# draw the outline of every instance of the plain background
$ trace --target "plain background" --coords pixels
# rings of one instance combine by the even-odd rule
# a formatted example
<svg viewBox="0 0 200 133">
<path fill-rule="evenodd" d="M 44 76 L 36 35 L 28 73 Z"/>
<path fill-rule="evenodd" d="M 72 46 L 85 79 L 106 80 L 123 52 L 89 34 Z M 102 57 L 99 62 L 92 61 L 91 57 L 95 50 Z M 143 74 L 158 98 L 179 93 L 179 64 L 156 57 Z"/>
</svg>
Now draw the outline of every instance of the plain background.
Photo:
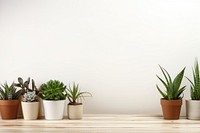
<svg viewBox="0 0 200 133">
<path fill-rule="evenodd" d="M 92 93 L 94 97 L 85 98 L 84 104 L 85 108 L 85 113 L 112 113 L 145 114 L 162 114 L 159 101 L 160 95 L 155 86 L 157 84 L 161 85 L 155 74 L 161 75 L 158 64 L 166 68 L 173 77 L 186 66 L 185 76 L 192 78 L 192 67 L 194 63 L 195 57 L 199 57 L 200 53 L 200 0 L 0 0 L 0 83 L 16 81 L 17 77 L 20 76 L 26 79 L 29 76 L 35 79 L 38 86 L 51 79 L 57 79 L 67 84 L 74 82 L 79 83 L 83 91 L 88 91 Z M 189 83 L 184 77 L 183 85 L 188 85 L 184 95 L 184 99 L 189 99 Z M 186 114 L 184 105 L 182 111 L 182 115 Z"/>
</svg>

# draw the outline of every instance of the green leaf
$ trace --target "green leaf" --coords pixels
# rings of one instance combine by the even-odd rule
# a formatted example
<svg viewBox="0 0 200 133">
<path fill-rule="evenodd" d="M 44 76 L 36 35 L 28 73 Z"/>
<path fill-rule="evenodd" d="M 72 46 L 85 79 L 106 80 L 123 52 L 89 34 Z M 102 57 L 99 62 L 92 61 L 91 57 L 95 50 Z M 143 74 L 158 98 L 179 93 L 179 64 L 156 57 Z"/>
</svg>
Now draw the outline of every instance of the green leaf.
<svg viewBox="0 0 200 133">
<path fill-rule="evenodd" d="M 179 99 L 182 98 L 180 96 L 183 92 L 184 91 L 186 86 L 184 86 L 178 90 L 175 96 L 178 100 Z"/>
<path fill-rule="evenodd" d="M 66 90 L 66 86 L 61 82 L 57 80 L 49 80 L 49 81 L 41 86 L 41 90 L 42 98 L 46 100 L 62 100 L 66 99 L 65 90 Z"/>
<path fill-rule="evenodd" d="M 193 82 L 188 78 L 186 77 L 190 83 L 191 85 L 190 89 L 191 93 L 191 99 L 194 100 L 200 100 L 200 78 L 199 71 L 199 67 L 197 59 L 195 60 L 194 69 L 192 69 L 193 77 Z"/>
<path fill-rule="evenodd" d="M 181 98 L 180 96 L 183 92 L 185 87 L 182 87 L 180 90 L 180 86 L 183 78 L 185 68 L 177 75 L 173 81 L 173 83 L 171 77 L 167 71 L 168 70 L 166 70 L 160 66 L 159 66 L 166 81 L 166 82 L 157 75 L 156 75 L 159 80 L 161 81 L 164 86 L 166 90 L 166 93 L 165 93 L 162 91 L 161 90 L 158 86 L 157 84 L 156 86 L 157 88 L 160 93 L 164 99 L 172 100 L 176 99 L 180 99 Z"/>
<path fill-rule="evenodd" d="M 159 64 L 159 66 L 164 76 L 168 86 L 170 83 L 170 82 L 167 77 L 165 73 L 164 67 L 163 69 Z M 169 78 L 170 79 L 171 79 L 170 75 Z"/>
<path fill-rule="evenodd" d="M 21 93 L 15 91 L 18 89 L 16 89 L 14 84 L 13 82 L 10 86 L 6 83 L 8 82 L 5 82 L 4 85 L 0 85 L 3 87 L 0 87 L 0 99 L 7 100 L 14 100 L 19 98 L 15 96 L 18 95 L 19 95 L 20 97 Z M 22 89 L 18 90 L 21 91 L 21 90 Z"/>
<path fill-rule="evenodd" d="M 185 78 L 190 82 L 193 87 L 195 87 L 195 86 L 191 80 L 187 77 Z"/>
<path fill-rule="evenodd" d="M 167 83 L 166 83 L 157 75 L 156 75 L 158 79 L 162 82 L 165 87 L 167 91 L 167 93 L 169 89 Z"/>
<path fill-rule="evenodd" d="M 167 95 L 163 92 L 161 90 L 158 86 L 157 84 L 156 86 L 157 88 L 161 95 L 162 95 L 163 99 L 167 99 Z"/>
<path fill-rule="evenodd" d="M 22 85 L 23 84 L 23 80 L 20 76 L 18 79 L 18 82 Z"/>
<path fill-rule="evenodd" d="M 66 95 L 68 99 L 70 102 L 71 103 L 77 103 L 79 99 L 80 99 L 85 96 L 83 95 L 86 94 L 91 94 L 87 92 L 81 92 L 79 86 L 79 84 L 75 84 L 75 83 L 74 81 L 72 88 L 69 84 L 69 86 L 66 90 L 67 95 L 66 93 Z"/>
<path fill-rule="evenodd" d="M 175 94 L 179 89 L 184 75 L 185 67 L 175 78 L 173 82 L 173 87 Z"/>
</svg>

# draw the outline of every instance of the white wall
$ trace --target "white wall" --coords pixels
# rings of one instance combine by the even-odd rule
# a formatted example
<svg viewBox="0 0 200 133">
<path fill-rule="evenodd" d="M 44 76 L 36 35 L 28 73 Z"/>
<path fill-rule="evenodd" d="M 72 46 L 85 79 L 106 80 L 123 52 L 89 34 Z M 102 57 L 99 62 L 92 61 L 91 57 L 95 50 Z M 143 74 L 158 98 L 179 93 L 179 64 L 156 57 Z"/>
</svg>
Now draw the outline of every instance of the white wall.
<svg viewBox="0 0 200 133">
<path fill-rule="evenodd" d="M 6 79 L 10 83 L 19 76 L 26 77 L 30 76 L 35 79 L 38 85 L 51 79 L 58 79 L 68 84 L 74 81 L 80 84 L 83 91 L 89 91 L 93 94 L 93 98 L 86 98 L 84 102 L 85 106 L 85 113 L 120 113 L 161 114 L 159 101 L 160 95 L 154 86 L 159 82 L 155 75 L 157 74 L 161 75 L 158 64 L 162 65 L 171 73 L 173 77 L 185 66 L 187 67 L 186 72 L 187 77 L 191 77 L 191 70 L 195 57 L 200 57 L 200 1 L 196 0 L 0 0 L 0 82 L 4 83 Z M 185 94 L 185 98 L 189 98 L 188 86 Z M 190 85 L 185 78 L 184 84 Z M 184 106 L 181 114 L 184 114 Z"/>
</svg>

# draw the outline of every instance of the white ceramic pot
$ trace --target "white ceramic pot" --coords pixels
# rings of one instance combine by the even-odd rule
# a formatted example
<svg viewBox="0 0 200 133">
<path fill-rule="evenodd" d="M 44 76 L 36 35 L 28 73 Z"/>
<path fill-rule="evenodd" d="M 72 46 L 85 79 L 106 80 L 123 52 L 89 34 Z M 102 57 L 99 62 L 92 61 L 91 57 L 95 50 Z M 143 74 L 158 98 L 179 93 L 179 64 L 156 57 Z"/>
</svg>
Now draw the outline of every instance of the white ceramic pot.
<svg viewBox="0 0 200 133">
<path fill-rule="evenodd" d="M 65 104 L 65 100 L 60 100 L 56 101 L 50 100 L 43 100 L 43 104 L 44 108 L 45 119 L 50 120 L 54 120 L 63 119 Z"/>
<path fill-rule="evenodd" d="M 83 113 L 83 105 L 82 104 L 78 105 L 69 105 L 68 103 L 68 118 L 71 119 L 75 120 L 82 119 Z"/>
<path fill-rule="evenodd" d="M 24 119 L 27 120 L 34 120 L 38 118 L 39 108 L 39 102 L 21 102 L 23 114 Z"/>
<path fill-rule="evenodd" d="M 200 100 L 186 100 L 186 115 L 187 119 L 191 119 L 196 120 L 200 119 Z"/>
</svg>

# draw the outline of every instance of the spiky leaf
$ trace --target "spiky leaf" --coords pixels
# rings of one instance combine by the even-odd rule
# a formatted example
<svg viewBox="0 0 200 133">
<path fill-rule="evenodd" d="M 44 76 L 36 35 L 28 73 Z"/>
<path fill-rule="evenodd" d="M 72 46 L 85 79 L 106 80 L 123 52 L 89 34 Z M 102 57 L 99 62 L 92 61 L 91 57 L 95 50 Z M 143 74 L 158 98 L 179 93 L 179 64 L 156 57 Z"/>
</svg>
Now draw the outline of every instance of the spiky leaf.
<svg viewBox="0 0 200 133">
<path fill-rule="evenodd" d="M 158 86 L 157 84 L 156 86 L 160 94 L 162 95 L 163 99 L 171 100 L 180 99 L 182 98 L 181 95 L 183 92 L 185 88 L 185 86 L 181 88 L 180 87 L 183 77 L 185 69 L 185 68 L 177 75 L 173 81 L 173 83 L 170 75 L 169 73 L 168 73 L 166 69 L 165 69 L 159 65 L 160 68 L 164 77 L 164 79 L 167 81 L 165 81 L 157 75 L 156 75 L 159 80 L 161 81 L 164 86 L 166 90 L 166 93 L 163 92 Z"/>
</svg>

